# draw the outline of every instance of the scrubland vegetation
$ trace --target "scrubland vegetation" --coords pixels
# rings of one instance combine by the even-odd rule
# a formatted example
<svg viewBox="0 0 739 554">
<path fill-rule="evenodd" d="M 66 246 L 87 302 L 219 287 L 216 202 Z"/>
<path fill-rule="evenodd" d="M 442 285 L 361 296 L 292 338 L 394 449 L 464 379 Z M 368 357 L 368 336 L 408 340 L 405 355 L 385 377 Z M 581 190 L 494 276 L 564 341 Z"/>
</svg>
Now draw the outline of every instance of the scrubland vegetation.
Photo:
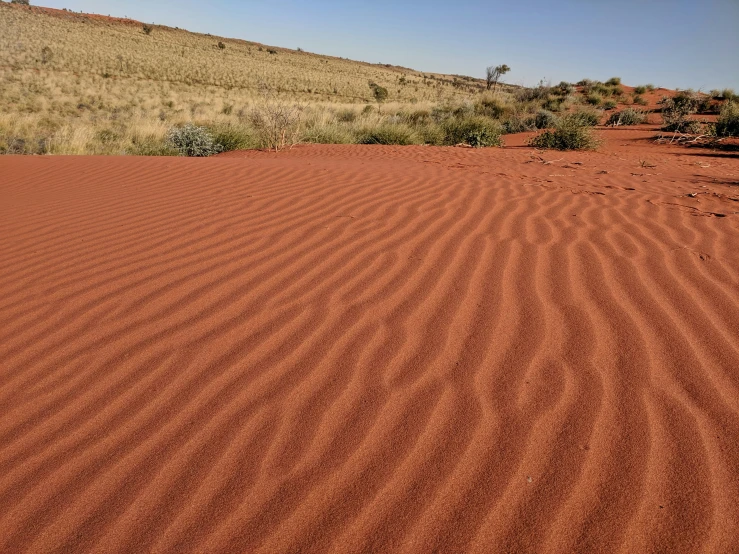
<svg viewBox="0 0 739 554">
<path fill-rule="evenodd" d="M 553 86 L 543 82 L 532 88 L 519 88 L 499 83 L 499 78 L 511 69 L 505 64 L 488 68 L 486 79 L 426 73 L 389 65 L 364 63 L 195 33 L 150 24 L 0 3 L 0 135 L 0 153 L 44 154 L 208 155 L 222 151 L 251 148 L 279 149 L 299 142 L 324 143 L 466 145 L 477 147 L 502 145 L 505 134 L 546 129 L 531 144 L 543 148 L 592 148 L 598 145 L 589 128 L 605 121 L 612 125 L 629 125 L 644 121 L 647 111 L 631 108 L 610 114 L 620 104 L 647 104 L 641 95 L 655 88 L 650 85 L 638 86 L 630 97 L 617 76 L 604 83 L 584 79 L 577 86 L 566 82 Z M 683 103 L 677 106 L 667 103 L 665 128 L 684 129 Z M 734 132 L 734 107 L 723 116 L 722 132 Z M 723 100 L 734 97 L 733 91 L 712 91 Z"/>
</svg>

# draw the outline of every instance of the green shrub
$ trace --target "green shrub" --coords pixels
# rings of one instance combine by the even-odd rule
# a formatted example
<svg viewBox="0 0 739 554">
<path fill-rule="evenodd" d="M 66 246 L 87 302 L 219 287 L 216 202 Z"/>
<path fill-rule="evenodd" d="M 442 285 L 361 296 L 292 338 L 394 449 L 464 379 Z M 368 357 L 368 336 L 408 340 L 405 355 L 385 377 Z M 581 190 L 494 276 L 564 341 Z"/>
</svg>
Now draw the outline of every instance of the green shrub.
<svg viewBox="0 0 739 554">
<path fill-rule="evenodd" d="M 167 139 L 167 145 L 176 150 L 183 156 L 194 157 L 207 157 L 218 153 L 222 151 L 222 147 L 215 142 L 214 138 L 206 128 L 193 125 L 191 122 L 181 127 L 174 127 L 168 132 Z"/>
<path fill-rule="evenodd" d="M 722 137 L 739 137 L 739 103 L 731 101 L 723 106 L 716 124 L 716 135 Z"/>
<path fill-rule="evenodd" d="M 624 90 L 621 86 L 617 85 L 612 85 L 609 87 L 610 95 L 615 96 L 621 96 L 624 94 Z"/>
<path fill-rule="evenodd" d="M 222 151 L 229 151 L 250 149 L 258 147 L 258 142 L 251 131 L 247 127 L 230 124 L 212 127 L 208 130 L 212 135 L 215 145 Z"/>
<path fill-rule="evenodd" d="M 586 96 L 586 101 L 590 104 L 596 106 L 600 105 L 603 103 L 603 99 L 602 95 L 596 92 L 592 92 Z"/>
<path fill-rule="evenodd" d="M 602 112 L 598 110 L 583 108 L 571 114 L 569 114 L 565 117 L 582 126 L 595 126 L 599 124 L 602 116 Z"/>
<path fill-rule="evenodd" d="M 353 142 L 354 138 L 349 130 L 346 126 L 335 124 L 329 124 L 327 125 L 321 125 L 312 127 L 304 131 L 302 137 L 302 142 L 321 144 L 349 144 Z"/>
<path fill-rule="evenodd" d="M 498 97 L 490 95 L 484 95 L 474 106 L 474 112 L 481 115 L 497 119 L 501 117 L 508 109 L 507 105 Z"/>
<path fill-rule="evenodd" d="M 637 94 L 638 95 L 634 95 L 633 100 L 634 104 L 645 106 L 648 105 L 648 101 L 641 96 Z"/>
<path fill-rule="evenodd" d="M 153 29 L 153 25 L 143 24 L 142 27 L 143 32 L 147 35 L 150 35 Z"/>
<path fill-rule="evenodd" d="M 538 129 L 546 129 L 551 128 L 555 126 L 557 122 L 557 118 L 552 112 L 542 109 L 536 114 L 535 121 L 535 127 Z"/>
<path fill-rule="evenodd" d="M 606 85 L 614 86 L 622 84 L 621 83 L 621 78 L 619 77 L 613 77 L 606 81 Z"/>
<path fill-rule="evenodd" d="M 655 90 L 655 86 L 654 85 L 650 83 L 650 84 L 645 85 L 646 90 L 651 92 Z"/>
<path fill-rule="evenodd" d="M 728 100 L 733 100 L 735 96 L 734 90 L 730 88 L 727 88 L 722 90 L 721 95 L 723 99 Z"/>
<path fill-rule="evenodd" d="M 538 148 L 564 150 L 592 150 L 597 148 L 600 142 L 593 134 L 591 129 L 583 126 L 574 118 L 567 116 L 560 119 L 553 130 L 548 130 L 534 137 L 529 141 L 529 145 Z"/>
<path fill-rule="evenodd" d="M 690 91 L 681 91 L 671 98 L 666 97 L 662 99 L 663 130 L 667 131 L 684 132 L 693 132 L 696 127 L 695 122 L 689 120 L 689 116 L 696 112 L 699 104 L 699 100 L 696 94 Z"/>
<path fill-rule="evenodd" d="M 641 95 L 639 94 L 644 94 L 647 90 L 646 86 L 642 85 L 634 87 L 634 91 L 635 93 Z"/>
<path fill-rule="evenodd" d="M 126 149 L 126 153 L 130 155 L 143 156 L 177 156 L 181 154 L 178 149 L 174 148 L 168 143 L 153 137 L 147 137 L 143 138 L 134 138 L 132 141 L 132 146 Z"/>
<path fill-rule="evenodd" d="M 361 144 L 400 145 L 409 145 L 418 143 L 418 138 L 414 131 L 406 125 L 399 124 L 386 123 L 374 128 L 367 128 L 360 131 L 357 136 L 356 143 Z"/>
<path fill-rule="evenodd" d="M 609 99 L 604 102 L 602 106 L 604 110 L 612 110 L 616 108 L 617 106 L 617 102 Z"/>
<path fill-rule="evenodd" d="M 501 146 L 502 142 L 501 137 L 503 130 L 498 122 L 482 116 L 471 116 L 462 118 L 451 118 L 443 122 L 442 127 L 445 135 L 444 143 L 448 145 L 465 144 L 475 147 L 482 147 Z"/>
<path fill-rule="evenodd" d="M 518 112 L 512 114 L 504 121 L 503 126 L 505 133 L 510 134 L 531 131 L 536 129 L 536 124 L 535 117 L 529 114 Z"/>
<path fill-rule="evenodd" d="M 611 115 L 605 125 L 617 126 L 622 125 L 637 125 L 646 122 L 647 118 L 647 113 L 641 110 L 631 108 L 627 108 L 621 111 L 611 114 Z"/>
</svg>

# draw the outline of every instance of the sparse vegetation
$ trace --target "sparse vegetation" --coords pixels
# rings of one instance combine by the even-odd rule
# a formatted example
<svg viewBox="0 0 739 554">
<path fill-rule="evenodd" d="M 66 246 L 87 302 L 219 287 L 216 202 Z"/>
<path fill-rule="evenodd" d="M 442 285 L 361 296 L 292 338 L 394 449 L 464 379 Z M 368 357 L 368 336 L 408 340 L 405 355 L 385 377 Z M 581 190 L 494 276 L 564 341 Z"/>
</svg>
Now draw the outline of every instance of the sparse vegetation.
<svg viewBox="0 0 739 554">
<path fill-rule="evenodd" d="M 563 150 L 592 150 L 597 148 L 600 142 L 594 135 L 590 128 L 582 125 L 582 120 L 571 116 L 561 117 L 553 130 L 548 130 L 536 136 L 529 141 L 530 145 L 536 148 Z"/>
<path fill-rule="evenodd" d="M 661 102 L 662 106 L 663 130 L 684 133 L 695 132 L 698 125 L 697 122 L 690 120 L 690 116 L 696 113 L 699 105 L 699 98 L 693 91 L 682 91 L 671 98 L 667 97 L 663 98 Z"/>
<path fill-rule="evenodd" d="M 628 126 L 631 125 L 637 125 L 646 122 L 647 118 L 647 113 L 641 110 L 631 108 L 627 108 L 622 111 L 611 114 L 605 125 L 617 126 L 624 125 Z"/>
<path fill-rule="evenodd" d="M 739 104 L 733 101 L 729 101 L 722 108 L 715 127 L 717 137 L 739 137 Z"/>
<path fill-rule="evenodd" d="M 211 134 L 205 127 L 201 127 L 188 123 L 181 127 L 175 127 L 171 129 L 167 135 L 167 144 L 178 151 L 182 156 L 195 157 L 207 157 L 218 153 L 222 151 L 222 147 L 216 142 Z"/>
<path fill-rule="evenodd" d="M 639 85 L 634 88 L 634 93 L 638 94 L 639 95 L 643 94 L 647 92 L 647 87 L 644 85 Z"/>
<path fill-rule="evenodd" d="M 142 26 L 143 34 L 150 35 L 153 30 L 153 26 L 152 25 L 144 24 Z"/>
<path fill-rule="evenodd" d="M 613 77 L 606 81 L 606 85 L 615 86 L 620 85 L 621 83 L 621 78 L 619 77 Z"/>
</svg>

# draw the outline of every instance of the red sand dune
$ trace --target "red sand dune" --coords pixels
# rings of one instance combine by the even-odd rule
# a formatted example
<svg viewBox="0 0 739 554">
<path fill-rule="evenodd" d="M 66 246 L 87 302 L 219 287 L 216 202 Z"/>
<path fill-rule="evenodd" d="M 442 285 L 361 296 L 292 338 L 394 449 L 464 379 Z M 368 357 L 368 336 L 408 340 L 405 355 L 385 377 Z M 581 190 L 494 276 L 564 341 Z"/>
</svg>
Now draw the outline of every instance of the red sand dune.
<svg viewBox="0 0 739 554">
<path fill-rule="evenodd" d="M 68 553 L 545 552 L 739 552 L 739 160 L 735 155 L 651 145 L 648 132 L 612 130 L 601 153 L 537 153 L 526 147 L 483 150 L 412 147 L 304 146 L 282 153 L 251 152 L 209 159 L 56 157 L 4 157 L 0 163 L 0 552 Z"/>
</svg>

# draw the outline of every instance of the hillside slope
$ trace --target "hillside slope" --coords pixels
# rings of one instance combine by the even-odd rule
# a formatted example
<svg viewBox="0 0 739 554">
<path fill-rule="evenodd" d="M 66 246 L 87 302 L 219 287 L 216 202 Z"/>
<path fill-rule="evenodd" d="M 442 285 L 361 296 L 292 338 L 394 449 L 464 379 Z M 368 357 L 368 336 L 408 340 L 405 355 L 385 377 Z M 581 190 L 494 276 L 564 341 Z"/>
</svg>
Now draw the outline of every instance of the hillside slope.
<svg viewBox="0 0 739 554">
<path fill-rule="evenodd" d="M 372 101 L 372 91 L 367 83 L 374 82 L 388 89 L 389 100 L 402 101 L 452 99 L 468 96 L 482 89 L 485 81 L 474 78 L 425 73 L 394 66 L 359 62 L 282 48 L 268 47 L 257 43 L 200 34 L 163 26 L 153 26 L 147 35 L 141 22 L 37 7 L 29 7 L 0 3 L 0 66 L 17 71 L 30 70 L 43 74 L 73 73 L 76 77 L 102 77 L 120 80 L 134 80 L 141 86 L 164 82 L 192 87 L 213 86 L 228 90 L 239 89 L 255 93 L 264 88 L 282 95 L 307 100 L 339 102 Z"/>
</svg>

